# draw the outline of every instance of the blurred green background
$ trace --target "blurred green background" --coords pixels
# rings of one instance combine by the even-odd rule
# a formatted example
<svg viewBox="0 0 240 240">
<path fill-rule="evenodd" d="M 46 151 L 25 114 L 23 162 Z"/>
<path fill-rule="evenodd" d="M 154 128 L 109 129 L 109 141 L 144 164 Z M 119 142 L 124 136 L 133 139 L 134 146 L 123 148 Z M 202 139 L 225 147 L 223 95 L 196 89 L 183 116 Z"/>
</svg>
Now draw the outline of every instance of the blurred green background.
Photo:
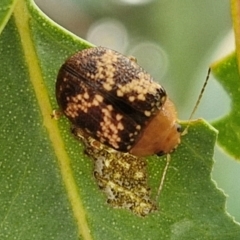
<svg viewBox="0 0 240 240">
<path fill-rule="evenodd" d="M 188 119 L 193 108 L 206 76 L 210 64 L 234 50 L 234 40 L 232 31 L 230 11 L 230 0 L 203 0 L 199 1 L 187 0 L 89 0 L 35 0 L 38 6 L 52 19 L 68 30 L 97 45 L 104 46 L 117 50 L 124 54 L 136 57 L 139 64 L 147 70 L 155 79 L 164 86 L 168 94 L 177 107 L 179 119 Z M 216 148 L 214 169 L 212 175 L 218 186 L 228 195 L 227 202 L 227 211 L 240 222 L 240 164 L 228 156 L 217 147 Z M 209 121 L 219 118 L 228 112 L 230 108 L 230 99 L 215 79 L 211 75 L 209 83 L 197 112 L 194 117 L 201 117 Z"/>
</svg>

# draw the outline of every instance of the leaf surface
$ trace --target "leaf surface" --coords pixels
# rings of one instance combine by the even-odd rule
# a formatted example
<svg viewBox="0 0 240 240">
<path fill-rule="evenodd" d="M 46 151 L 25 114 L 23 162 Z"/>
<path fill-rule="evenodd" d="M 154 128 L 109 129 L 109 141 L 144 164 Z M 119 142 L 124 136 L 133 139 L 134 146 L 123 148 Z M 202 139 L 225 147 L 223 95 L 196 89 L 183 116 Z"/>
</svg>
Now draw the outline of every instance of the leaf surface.
<svg viewBox="0 0 240 240">
<path fill-rule="evenodd" d="M 236 239 L 240 234 L 240 227 L 225 211 L 225 196 L 216 186 L 211 177 L 213 151 L 216 138 L 216 130 L 204 121 L 200 120 L 191 123 L 188 134 L 182 137 L 182 142 L 175 152 L 171 155 L 171 160 L 167 170 L 162 190 L 157 203 L 158 211 L 145 217 L 139 217 L 124 209 L 114 209 L 106 203 L 106 197 L 98 188 L 92 173 L 93 164 L 90 158 L 84 155 L 82 146 L 70 133 L 70 125 L 65 117 L 57 121 L 51 118 L 52 111 L 58 107 L 55 98 L 55 81 L 58 70 L 67 57 L 76 52 L 92 45 L 78 38 L 57 25 L 41 13 L 32 1 L 18 0 L 12 14 L 0 37 L 0 82 L 1 86 L 0 121 L 1 128 L 0 135 L 0 239 L 111 239 L 115 238 L 122 239 Z M 165 157 L 150 157 L 148 161 L 148 169 L 149 185 L 152 190 L 152 196 L 154 200 L 166 162 Z M 12 1 L 0 2 L 0 9 L 12 3 Z"/>
</svg>

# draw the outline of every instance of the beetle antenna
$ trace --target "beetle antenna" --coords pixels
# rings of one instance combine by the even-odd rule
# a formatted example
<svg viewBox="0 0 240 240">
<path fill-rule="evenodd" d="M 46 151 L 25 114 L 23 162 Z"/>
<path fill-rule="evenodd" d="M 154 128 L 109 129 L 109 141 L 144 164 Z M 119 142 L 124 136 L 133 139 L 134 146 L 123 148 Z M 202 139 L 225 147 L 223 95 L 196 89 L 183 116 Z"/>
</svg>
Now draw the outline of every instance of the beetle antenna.
<svg viewBox="0 0 240 240">
<path fill-rule="evenodd" d="M 187 126 L 182 133 L 182 135 L 185 135 L 187 133 L 190 123 L 191 119 L 192 121 L 193 116 L 195 113 L 201 100 L 207 84 L 210 76 L 211 70 L 211 68 L 209 68 L 207 74 L 206 78 L 200 93 L 197 100 L 195 105 L 192 111 L 188 120 L 188 122 Z"/>
<path fill-rule="evenodd" d="M 156 203 L 157 201 L 160 196 L 161 192 L 163 188 L 164 182 L 166 175 L 171 159 L 171 155 L 169 154 L 167 154 L 166 159 L 166 164 L 164 168 L 161 180 L 159 186 L 156 197 Z"/>
<path fill-rule="evenodd" d="M 188 129 L 190 125 L 190 122 L 194 115 L 201 100 L 207 84 L 210 76 L 211 70 L 211 68 L 209 68 L 207 74 L 205 81 L 199 95 L 193 110 L 192 111 L 188 120 L 188 122 L 187 126 L 184 130 L 181 135 L 183 135 L 187 134 Z M 162 190 L 163 189 L 164 181 L 166 177 L 167 172 L 171 159 L 171 155 L 169 154 L 167 154 L 166 159 L 166 163 L 159 186 L 156 197 L 156 203 L 159 198 Z"/>
</svg>

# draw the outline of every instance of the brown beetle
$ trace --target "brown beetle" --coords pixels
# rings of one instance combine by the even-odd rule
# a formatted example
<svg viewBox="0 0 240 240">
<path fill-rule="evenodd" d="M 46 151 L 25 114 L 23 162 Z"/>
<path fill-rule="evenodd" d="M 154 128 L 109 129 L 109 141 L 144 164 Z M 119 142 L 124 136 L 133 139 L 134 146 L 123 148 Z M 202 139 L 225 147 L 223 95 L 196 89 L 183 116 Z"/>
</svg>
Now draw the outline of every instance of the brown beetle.
<svg viewBox="0 0 240 240">
<path fill-rule="evenodd" d="M 165 154 L 170 152 L 177 147 L 180 142 L 180 129 L 177 120 L 176 112 L 173 103 L 169 100 L 163 87 L 154 81 L 151 76 L 134 61 L 127 57 L 115 51 L 101 47 L 97 47 L 83 50 L 70 57 L 62 66 L 59 71 L 56 84 L 56 95 L 57 101 L 64 115 L 70 120 L 74 127 L 79 128 L 83 131 L 85 136 L 89 136 L 110 147 L 122 152 L 128 152 L 137 156 L 145 156 L 155 154 Z"/>
</svg>

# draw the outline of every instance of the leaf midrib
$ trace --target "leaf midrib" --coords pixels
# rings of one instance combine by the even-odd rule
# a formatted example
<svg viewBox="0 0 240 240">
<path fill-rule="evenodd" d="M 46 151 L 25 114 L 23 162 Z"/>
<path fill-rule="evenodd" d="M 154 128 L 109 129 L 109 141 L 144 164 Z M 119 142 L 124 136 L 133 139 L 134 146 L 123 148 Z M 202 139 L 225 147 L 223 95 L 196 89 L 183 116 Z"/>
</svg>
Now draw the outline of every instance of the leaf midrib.
<svg viewBox="0 0 240 240">
<path fill-rule="evenodd" d="M 43 120 L 43 124 L 49 134 L 49 138 L 51 142 L 56 156 L 58 160 L 58 163 L 69 200 L 72 208 L 73 214 L 76 220 L 78 228 L 79 235 L 82 235 L 83 239 L 87 239 L 88 240 L 92 239 L 86 216 L 85 210 L 83 206 L 79 192 L 72 170 L 70 166 L 70 159 L 65 149 L 65 145 L 59 130 L 57 121 L 53 120 L 50 116 L 52 112 L 52 109 L 45 84 L 44 85 L 43 77 L 41 69 L 39 65 L 38 58 L 31 35 L 29 23 L 29 17 L 30 15 L 27 4 L 33 4 L 31 0 L 26 1 L 24 0 L 19 0 L 17 3 L 13 13 L 17 29 L 19 33 L 20 37 L 26 64 L 29 74 L 29 79 L 33 87 Z"/>
</svg>

